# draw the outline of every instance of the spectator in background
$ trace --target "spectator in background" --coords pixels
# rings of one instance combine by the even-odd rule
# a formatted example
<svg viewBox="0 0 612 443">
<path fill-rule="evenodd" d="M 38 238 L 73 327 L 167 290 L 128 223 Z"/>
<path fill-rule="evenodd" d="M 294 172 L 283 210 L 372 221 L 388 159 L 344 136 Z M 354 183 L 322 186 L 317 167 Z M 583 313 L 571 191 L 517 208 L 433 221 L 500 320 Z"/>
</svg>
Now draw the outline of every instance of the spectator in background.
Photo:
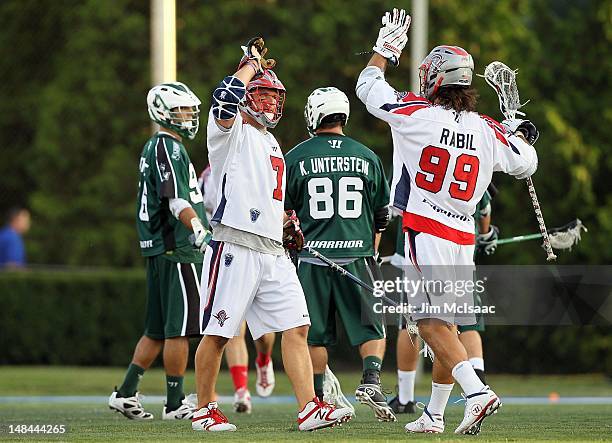
<svg viewBox="0 0 612 443">
<path fill-rule="evenodd" d="M 7 223 L 0 231 L 0 269 L 25 267 L 26 263 L 25 247 L 22 236 L 28 232 L 30 228 L 30 213 L 28 209 L 21 207 L 16 207 L 9 210 L 7 214 Z"/>
</svg>

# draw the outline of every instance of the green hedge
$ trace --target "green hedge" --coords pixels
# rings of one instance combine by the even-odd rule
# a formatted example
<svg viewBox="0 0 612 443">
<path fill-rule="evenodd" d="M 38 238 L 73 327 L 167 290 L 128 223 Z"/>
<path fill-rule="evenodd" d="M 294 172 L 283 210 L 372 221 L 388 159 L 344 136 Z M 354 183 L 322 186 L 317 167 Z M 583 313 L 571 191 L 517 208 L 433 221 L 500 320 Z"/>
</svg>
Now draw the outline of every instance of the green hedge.
<svg viewBox="0 0 612 443">
<path fill-rule="evenodd" d="M 1 272 L 0 277 L 0 364 L 114 365 L 123 366 L 129 362 L 136 342 L 142 333 L 145 302 L 145 275 L 142 269 L 126 270 Z M 483 337 L 487 369 L 491 372 L 518 373 L 561 373 L 606 372 L 612 376 L 612 331 L 610 327 L 497 327 L 488 327 Z M 348 345 L 339 326 L 339 345 L 329 353 L 335 368 L 358 368 L 360 363 L 357 352 Z M 389 338 L 385 367 L 390 368 L 395 365 L 395 326 L 389 326 Z M 275 359 L 280 364 L 279 339 L 275 348 Z"/>
</svg>

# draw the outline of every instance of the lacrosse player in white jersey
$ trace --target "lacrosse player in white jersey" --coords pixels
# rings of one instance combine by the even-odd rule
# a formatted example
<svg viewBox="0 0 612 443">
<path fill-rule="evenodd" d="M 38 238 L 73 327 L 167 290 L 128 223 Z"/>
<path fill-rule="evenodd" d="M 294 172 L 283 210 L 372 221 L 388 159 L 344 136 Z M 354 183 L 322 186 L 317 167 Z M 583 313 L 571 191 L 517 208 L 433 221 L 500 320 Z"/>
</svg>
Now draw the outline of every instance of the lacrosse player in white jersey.
<svg viewBox="0 0 612 443">
<path fill-rule="evenodd" d="M 372 57 L 358 79 L 355 91 L 370 113 L 390 124 L 394 148 L 394 166 L 391 200 L 394 207 L 404 211 L 404 230 L 408 232 L 409 255 L 414 269 L 426 280 L 436 281 L 438 272 L 459 272 L 473 266 L 475 207 L 486 190 L 494 171 L 501 171 L 519 178 L 529 177 L 537 169 L 537 154 L 531 145 L 537 137 L 537 130 L 531 122 L 517 120 L 505 121 L 501 124 L 476 112 L 477 93 L 471 86 L 474 65 L 471 55 L 458 46 L 437 46 L 424 60 L 420 68 L 420 94 L 398 92 L 385 81 L 385 70 L 389 62 L 396 66 L 406 41 L 411 18 L 402 10 L 394 10 L 385 14 Z M 448 315 L 443 309 L 440 314 L 428 309 L 438 294 L 420 290 L 412 301 L 413 305 L 426 307 L 410 315 L 418 324 L 419 333 L 434 353 L 432 396 L 422 416 L 417 420 L 406 425 L 407 432 L 442 432 L 444 428 L 444 410 L 455 380 L 462 386 L 466 399 L 464 418 L 454 432 L 475 434 L 479 432 L 482 421 L 502 405 L 497 395 L 477 377 L 458 338 L 456 325 L 475 323 L 474 315 Z"/>
<path fill-rule="evenodd" d="M 298 429 L 310 430 L 333 426 L 351 419 L 351 409 L 335 407 L 319 400 L 315 395 L 313 384 L 313 371 L 307 344 L 307 335 L 310 322 L 306 302 L 294 267 L 283 248 L 283 241 L 291 243 L 299 249 L 304 242 L 295 213 L 290 218 L 284 212 L 285 182 L 285 163 L 279 144 L 268 129 L 275 127 L 282 115 L 286 89 L 271 69 L 275 63 L 263 57 L 267 51 L 262 38 L 253 38 L 243 48 L 245 53 L 235 74 L 225 77 L 214 91 L 207 129 L 207 146 L 213 179 L 219 186 L 216 209 L 211 221 L 214 230 L 213 239 L 205 254 L 202 282 L 202 327 L 204 336 L 195 357 L 198 409 L 192 421 L 192 429 L 204 431 L 233 431 L 237 428 L 219 411 L 215 398 L 215 386 L 224 347 L 229 339 L 239 334 L 241 325 L 245 318 L 254 340 L 269 332 L 282 332 L 282 349 L 284 368 L 293 386 L 300 410 L 298 414 Z"/>
</svg>

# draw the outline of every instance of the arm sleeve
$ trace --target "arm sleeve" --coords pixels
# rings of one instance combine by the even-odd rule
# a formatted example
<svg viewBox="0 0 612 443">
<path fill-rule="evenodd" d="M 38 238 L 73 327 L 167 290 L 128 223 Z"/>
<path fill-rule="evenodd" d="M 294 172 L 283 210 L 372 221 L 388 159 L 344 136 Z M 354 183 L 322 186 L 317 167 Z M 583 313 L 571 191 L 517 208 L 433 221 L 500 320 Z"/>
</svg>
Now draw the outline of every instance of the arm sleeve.
<svg viewBox="0 0 612 443">
<path fill-rule="evenodd" d="M 368 66 L 361 73 L 358 79 L 356 89 L 356 93 L 358 97 L 366 106 L 367 111 L 376 117 L 388 123 L 392 128 L 399 129 L 406 121 L 406 117 L 418 110 L 432 105 L 424 98 L 409 92 L 398 92 L 391 86 L 387 82 L 384 77 L 384 73 L 377 67 L 373 66 Z"/>
<path fill-rule="evenodd" d="M 378 158 L 377 165 L 378 184 L 376 189 L 374 210 L 389 206 L 390 198 L 390 188 L 380 158 Z"/>
<path fill-rule="evenodd" d="M 156 147 L 156 163 L 158 175 L 160 182 L 160 198 L 176 199 L 179 198 L 189 201 L 189 161 L 183 154 L 184 148 L 176 141 L 168 137 L 159 137 Z"/>
<path fill-rule="evenodd" d="M 502 126 L 498 122 L 494 122 L 487 121 L 494 134 L 494 148 L 493 157 L 494 163 L 493 170 L 496 172 L 504 172 L 513 176 L 519 179 L 524 179 L 531 176 L 537 170 L 538 162 L 537 154 L 534 148 L 520 137 L 506 133 Z"/>
<path fill-rule="evenodd" d="M 285 158 L 286 166 L 286 186 L 284 206 L 285 210 L 294 210 L 298 213 L 298 208 L 295 207 L 295 203 L 297 199 L 295 198 L 295 194 L 297 191 L 297 180 L 294 179 L 293 162 L 289 159 Z"/>
<path fill-rule="evenodd" d="M 236 116 L 233 125 L 229 128 L 225 128 L 219 125 L 214 117 L 211 109 L 208 120 L 207 129 L 207 146 L 209 161 L 211 166 L 213 178 L 221 171 L 232 146 L 235 146 L 239 152 L 240 148 L 238 141 L 243 127 L 243 122 L 240 112 Z"/>
</svg>

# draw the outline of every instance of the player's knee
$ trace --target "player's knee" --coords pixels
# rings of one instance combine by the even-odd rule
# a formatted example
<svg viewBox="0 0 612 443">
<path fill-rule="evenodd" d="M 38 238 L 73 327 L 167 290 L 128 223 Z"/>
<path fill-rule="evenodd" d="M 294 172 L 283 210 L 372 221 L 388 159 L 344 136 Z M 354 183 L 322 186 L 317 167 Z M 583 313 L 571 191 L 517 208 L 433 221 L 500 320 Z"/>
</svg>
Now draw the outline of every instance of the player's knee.
<svg viewBox="0 0 612 443">
<path fill-rule="evenodd" d="M 216 348 L 218 351 L 222 351 L 230 339 L 225 337 L 212 335 L 206 335 L 202 340 L 199 347 L 202 346 L 210 346 Z"/>
<path fill-rule="evenodd" d="M 306 341 L 308 335 L 309 327 L 308 325 L 304 325 L 302 326 L 297 327 L 284 331 L 283 333 L 283 337 L 296 339 L 302 341 Z"/>
</svg>

